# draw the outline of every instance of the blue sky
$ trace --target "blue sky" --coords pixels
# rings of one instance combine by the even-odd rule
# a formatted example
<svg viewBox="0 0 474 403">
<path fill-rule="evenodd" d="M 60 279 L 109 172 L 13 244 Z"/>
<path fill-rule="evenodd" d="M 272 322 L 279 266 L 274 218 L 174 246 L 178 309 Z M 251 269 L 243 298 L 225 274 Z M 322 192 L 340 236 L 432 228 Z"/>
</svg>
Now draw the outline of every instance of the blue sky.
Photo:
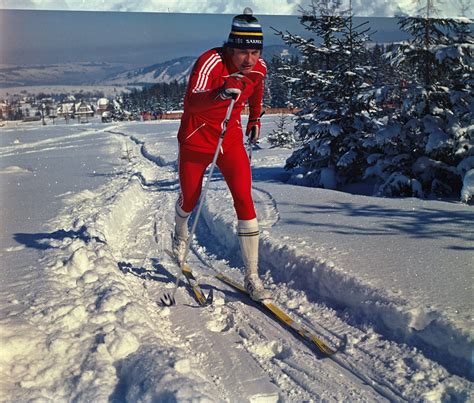
<svg viewBox="0 0 474 403">
<path fill-rule="evenodd" d="M 241 13 L 245 6 L 251 7 L 255 14 L 290 15 L 297 15 L 300 6 L 307 7 L 311 0 L 248 0 L 244 2 L 240 0 L 0 0 L 0 8 L 9 9 L 99 11 L 115 11 L 189 13 L 215 13 L 234 14 Z M 426 3 L 426 0 L 351 0 L 355 16 L 390 17 L 401 13 L 410 14 L 416 14 L 420 4 Z M 434 2 L 440 17 L 456 17 L 461 15 L 461 8 L 463 4 L 469 10 L 467 15 L 472 17 L 472 0 L 429 0 Z M 345 8 L 349 6 L 349 0 L 340 0 Z"/>
</svg>

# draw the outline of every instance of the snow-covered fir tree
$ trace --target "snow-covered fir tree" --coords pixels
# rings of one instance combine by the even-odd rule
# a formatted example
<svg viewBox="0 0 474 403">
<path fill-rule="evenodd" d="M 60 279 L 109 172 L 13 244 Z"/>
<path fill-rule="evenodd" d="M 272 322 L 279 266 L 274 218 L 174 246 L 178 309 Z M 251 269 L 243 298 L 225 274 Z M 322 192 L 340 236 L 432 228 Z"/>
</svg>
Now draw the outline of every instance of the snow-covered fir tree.
<svg viewBox="0 0 474 403">
<path fill-rule="evenodd" d="M 279 69 L 280 73 L 291 86 L 293 94 L 292 102 L 310 107 L 313 103 L 313 98 L 323 90 L 324 77 L 321 72 L 329 71 L 336 61 L 332 48 L 336 41 L 336 34 L 342 30 L 343 24 L 343 19 L 339 14 L 338 8 L 340 4 L 340 0 L 313 0 L 310 4 L 308 10 L 301 8 L 300 24 L 322 41 L 322 46 L 314 43 L 314 38 L 307 39 L 287 32 L 275 31 L 288 44 L 298 49 L 303 57 L 300 64 L 292 66 L 285 64 Z"/>
<path fill-rule="evenodd" d="M 280 114 L 276 122 L 276 128 L 267 136 L 267 140 L 272 147 L 276 147 L 293 148 L 296 142 L 295 137 L 294 131 L 288 129 L 290 117 L 284 114 Z"/>
<path fill-rule="evenodd" d="M 290 58 L 286 58 L 274 56 L 268 64 L 268 72 L 266 85 L 270 93 L 269 103 L 272 108 L 296 107 L 299 105 L 298 98 L 294 96 L 298 93 L 296 84 L 299 80 L 298 76 L 301 76 L 301 68 L 298 56 L 293 56 Z"/>
<path fill-rule="evenodd" d="M 371 166 L 365 170 L 365 177 L 376 177 L 379 181 L 378 194 L 393 196 L 459 196 L 464 178 L 469 178 L 468 172 L 474 168 L 473 128 L 472 67 L 472 51 L 473 41 L 469 31 L 469 19 L 445 19 L 432 17 L 436 10 L 435 0 L 426 0 L 419 16 L 398 18 L 401 29 L 411 34 L 411 40 L 397 47 L 390 55 L 392 63 L 398 70 L 401 90 L 399 106 L 380 121 L 384 126 L 365 142 L 373 152 L 367 159 Z"/>
<path fill-rule="evenodd" d="M 369 30 L 364 23 L 354 27 L 352 11 L 349 2 L 349 11 L 343 12 L 339 1 L 325 0 L 314 0 L 308 10 L 301 9 L 300 23 L 317 38 L 306 39 L 295 35 L 279 33 L 287 44 L 297 47 L 302 54 L 304 71 L 299 81 L 304 108 L 298 117 L 296 129 L 303 146 L 295 151 L 287 161 L 286 168 L 295 170 L 294 180 L 299 183 L 312 186 L 321 186 L 327 188 L 335 188 L 343 184 L 356 181 L 361 177 L 365 151 L 361 139 L 374 131 L 372 115 L 375 110 L 374 97 L 376 93 L 370 84 L 373 80 L 373 70 L 367 63 L 367 51 L 366 44 L 369 38 Z"/>
</svg>

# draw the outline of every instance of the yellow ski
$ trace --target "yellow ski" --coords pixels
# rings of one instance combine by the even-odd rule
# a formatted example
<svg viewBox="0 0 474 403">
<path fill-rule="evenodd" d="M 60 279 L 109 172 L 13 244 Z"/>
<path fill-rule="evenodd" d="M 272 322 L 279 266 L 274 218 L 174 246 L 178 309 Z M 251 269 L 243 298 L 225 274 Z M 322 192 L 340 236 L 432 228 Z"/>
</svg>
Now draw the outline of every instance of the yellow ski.
<svg viewBox="0 0 474 403">
<path fill-rule="evenodd" d="M 208 297 L 205 297 L 200 285 L 197 280 L 194 276 L 190 267 L 186 262 L 183 268 L 183 274 L 192 290 L 195 298 L 199 304 L 199 305 L 203 306 L 207 306 L 213 303 L 213 289 L 210 290 Z M 173 260 L 176 264 L 176 261 L 172 252 L 166 249 L 165 251 Z"/>
<path fill-rule="evenodd" d="M 276 319 L 291 329 L 300 336 L 318 349 L 322 353 L 328 356 L 335 354 L 338 351 L 331 348 L 308 329 L 296 322 L 287 314 L 269 300 L 265 300 L 261 301 L 254 301 L 272 313 Z M 245 294 L 249 295 L 243 285 L 222 273 L 217 273 L 216 278 Z"/>
<path fill-rule="evenodd" d="M 183 268 L 183 274 L 188 282 L 188 283 L 192 289 L 196 299 L 201 306 L 205 306 L 210 304 L 213 300 L 207 300 L 203 293 L 200 286 L 197 281 L 192 272 L 188 264 L 185 264 Z"/>
</svg>

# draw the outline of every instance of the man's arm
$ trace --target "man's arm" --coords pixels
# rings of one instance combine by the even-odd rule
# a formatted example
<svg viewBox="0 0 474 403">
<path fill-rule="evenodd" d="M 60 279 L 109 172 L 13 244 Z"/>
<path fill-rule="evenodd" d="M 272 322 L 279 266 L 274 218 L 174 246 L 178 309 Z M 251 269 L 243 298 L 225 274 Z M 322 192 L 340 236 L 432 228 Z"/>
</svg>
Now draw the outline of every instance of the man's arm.
<svg viewBox="0 0 474 403">
<path fill-rule="evenodd" d="M 256 85 L 252 95 L 248 98 L 249 108 L 249 122 L 253 120 L 259 119 L 261 113 L 263 101 L 263 89 L 264 91 L 263 79 Z"/>
<path fill-rule="evenodd" d="M 215 52 L 207 52 L 200 57 L 193 68 L 188 85 L 188 101 L 186 108 L 192 113 L 199 113 L 212 108 L 218 104 L 221 100 L 217 98 L 220 88 L 215 84 L 219 80 L 215 80 L 222 69 L 222 60 L 219 54 Z"/>
<path fill-rule="evenodd" d="M 246 136 L 251 136 L 250 138 L 251 142 L 256 143 L 258 140 L 260 134 L 260 130 L 261 126 L 260 119 L 262 108 L 263 100 L 264 82 L 263 77 L 255 87 L 254 91 L 248 100 L 249 106 L 249 118 L 246 130 Z"/>
</svg>

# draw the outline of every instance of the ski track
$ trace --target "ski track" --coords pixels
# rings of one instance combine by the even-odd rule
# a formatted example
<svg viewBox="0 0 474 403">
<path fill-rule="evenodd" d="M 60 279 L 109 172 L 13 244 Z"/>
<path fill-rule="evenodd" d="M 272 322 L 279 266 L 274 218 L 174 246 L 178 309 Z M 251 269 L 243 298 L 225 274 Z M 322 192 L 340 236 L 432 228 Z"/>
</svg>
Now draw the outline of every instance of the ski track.
<svg viewBox="0 0 474 403">
<path fill-rule="evenodd" d="M 190 293 L 181 287 L 177 295 L 179 304 L 172 308 L 171 322 L 174 331 L 184 343 L 188 355 L 197 357 L 199 370 L 204 372 L 209 383 L 215 385 L 218 399 L 233 400 L 240 396 L 245 396 L 250 400 L 260 399 L 275 400 L 327 398 L 340 399 L 340 395 L 319 395 L 317 391 L 321 389 L 331 390 L 330 384 L 333 379 L 346 378 L 348 385 L 348 396 L 365 396 L 365 400 L 379 400 L 379 395 L 363 386 L 359 380 L 341 374 L 341 369 L 330 365 L 329 370 L 326 363 L 322 368 L 309 348 L 273 320 L 248 302 L 243 302 L 241 296 L 231 292 L 216 280 L 210 278 L 208 268 L 199 264 L 201 260 L 209 258 L 201 253 L 198 257 L 195 253 L 190 256 L 189 261 L 196 275 L 200 275 L 216 288 L 215 301 L 212 307 L 201 309 L 197 307 Z M 170 248 L 171 233 L 173 220 L 173 209 L 164 212 L 149 211 L 147 215 L 137 211 L 138 218 L 130 224 L 123 227 L 122 238 L 113 240 L 118 245 L 127 245 L 126 250 L 121 250 L 121 259 L 130 266 L 142 268 L 152 273 L 154 268 L 146 265 L 153 255 L 161 256 L 160 263 L 169 272 L 176 273 L 177 268 L 162 251 Z M 155 198 L 151 187 L 144 187 L 154 200 L 146 205 L 173 206 L 175 195 L 170 191 Z M 149 290 L 156 288 L 154 300 L 158 300 L 163 290 L 160 283 L 147 286 Z M 303 366 L 297 363 L 302 360 L 313 362 L 317 365 Z M 156 242 L 157 230 L 153 228 L 160 228 L 161 245 Z M 197 314 L 190 314 L 189 309 L 197 309 Z M 226 370 L 230 365 L 232 371 L 225 376 Z M 232 270 L 226 265 L 221 265 L 221 269 Z M 303 384 L 298 380 L 302 378 L 306 380 Z M 229 293 L 233 296 L 227 302 Z"/>
<path fill-rule="evenodd" d="M 37 325 L 37 342 L 30 350 L 21 352 L 21 337 L 7 336 L 17 355 L 25 358 L 35 349 L 46 347 L 51 356 L 43 361 L 31 359 L 28 365 L 14 364 L 11 372 L 20 377 L 34 367 L 36 376 L 23 376 L 20 389 L 10 392 L 14 400 L 53 399 L 83 401 L 158 401 L 167 399 L 229 401 L 320 401 L 324 400 L 389 401 L 422 400 L 447 380 L 449 385 L 433 396 L 456 401 L 456 394 L 450 395 L 449 388 L 463 382 L 458 378 L 452 379 L 442 367 L 425 358 L 414 348 L 386 340 L 369 327 L 349 325 L 350 317 L 308 297 L 303 290 L 273 279 L 270 270 L 265 275 L 265 282 L 271 290 L 277 304 L 334 347 L 348 342 L 342 351 L 330 358 L 323 358 L 295 335 L 278 323 L 249 299 L 213 277 L 219 271 L 241 279 L 241 264 L 234 231 L 215 228 L 227 225 L 212 208 L 213 202 L 233 204 L 221 183 L 214 183 L 197 232 L 188 261 L 196 276 L 206 284 L 205 289 L 214 288 L 214 305 L 199 309 L 187 287 L 181 285 L 177 293 L 177 307 L 159 307 L 158 302 L 164 291 L 172 289 L 178 269 L 164 251 L 170 248 L 177 183 L 176 161 L 154 155 L 139 138 L 117 124 L 109 133 L 122 141 L 127 153 L 124 171 L 116 175 L 103 189 L 71 196 L 62 215 L 50 223 L 51 228 L 69 228 L 84 235 L 50 243 L 56 248 L 54 254 L 46 254 L 41 263 L 49 269 L 51 286 L 56 293 L 48 294 L 48 300 L 36 295 L 27 314 L 30 320 Z M 270 193 L 255 185 L 254 196 L 262 229 L 267 231 L 279 221 L 278 205 Z M 35 147 L 49 146 L 53 141 L 36 142 Z M 24 152 L 34 151 L 32 145 L 24 145 Z M 62 363 L 61 369 L 54 366 L 59 356 Z M 94 134 L 91 130 L 79 136 Z"/>
<path fill-rule="evenodd" d="M 312 351 L 294 336 L 254 307 L 237 301 L 241 307 L 225 319 L 206 321 L 213 329 L 221 327 L 229 333 L 229 323 L 234 323 L 235 331 L 243 337 L 242 345 L 254 358 L 275 384 L 282 390 L 291 390 L 290 394 L 280 397 L 295 399 L 325 398 L 329 396 L 320 396 L 310 385 L 325 385 L 320 378 L 321 374 L 330 379 L 351 378 L 359 389 L 347 388 L 347 396 L 330 396 L 336 399 L 365 395 L 368 400 L 405 400 L 403 394 L 386 380 L 377 375 L 377 368 L 365 368 L 361 370 L 343 358 L 336 356 L 333 361 L 327 360 L 317 361 Z M 299 297 L 305 299 L 300 306 L 310 306 L 309 311 L 315 311 L 310 315 L 297 315 L 309 328 L 314 319 L 324 317 L 328 323 L 327 327 L 319 326 L 319 334 L 323 334 L 336 345 L 342 342 L 340 338 L 342 334 L 350 334 L 355 339 L 373 339 L 373 343 L 369 343 L 358 351 L 361 355 L 357 361 L 364 362 L 368 359 L 373 362 L 386 360 L 384 349 L 389 345 L 396 350 L 398 347 L 395 343 L 381 342 L 379 336 L 375 334 L 367 335 L 339 320 L 339 326 L 335 327 L 334 323 L 338 321 L 337 314 L 326 308 L 310 302 L 304 297 L 304 293 L 299 292 Z M 236 272 L 226 264 L 209 256 L 204 245 L 226 245 L 225 240 L 207 239 L 200 240 L 192 249 L 195 254 L 188 259 L 196 274 L 219 289 L 226 288 L 209 277 L 209 271 L 216 267 L 229 274 Z M 278 222 L 279 216 L 276 202 L 267 191 L 254 187 L 254 194 L 263 228 L 269 228 Z M 273 284 L 273 293 L 282 297 L 275 299 L 279 304 L 294 314 L 294 299 L 289 298 L 290 302 L 289 306 L 285 304 L 285 295 L 291 294 L 291 290 L 284 286 Z M 300 363 L 308 360 L 308 354 L 310 362 L 316 363 L 317 367 L 311 366 L 303 369 Z M 171 213 L 167 220 L 168 232 L 171 238 L 172 208 Z M 221 253 L 232 260 L 232 253 L 221 247 Z M 262 323 L 262 315 L 267 326 L 262 330 L 254 323 Z M 280 340 L 268 350 L 269 340 Z M 394 351 L 393 356 L 407 355 L 407 352 Z M 330 370 L 324 365 L 321 371 L 320 362 L 329 363 Z M 304 385 L 300 385 L 300 379 L 310 378 Z M 198 232 L 213 233 L 208 227 Z M 377 357 L 377 344 L 381 345 L 378 349 L 381 354 Z M 161 224 L 161 234 L 167 233 Z M 248 336 L 249 331 L 253 332 L 252 337 Z M 335 371 L 337 375 L 328 375 Z M 321 388 L 331 390 L 329 383 L 327 388 Z M 204 263 L 205 270 L 199 263 Z M 225 305 L 233 306 L 231 302 Z M 320 377 L 314 377 L 315 372 Z M 228 384 L 226 390 L 230 390 Z"/>
<path fill-rule="evenodd" d="M 335 399 L 350 397 L 370 401 L 381 400 L 387 393 L 381 394 L 344 368 L 328 360 L 319 360 L 311 349 L 251 303 L 209 276 L 209 272 L 217 273 L 212 267 L 217 267 L 226 272 L 235 271 L 226 264 L 212 259 L 203 252 L 204 248 L 199 243 L 194 245 L 188 261 L 196 275 L 206 279 L 206 283 L 215 287 L 215 302 L 210 308 L 198 309 L 189 291 L 182 287 L 178 291 L 178 306 L 171 308 L 173 313 L 170 317 L 173 329 L 183 342 L 190 356 L 197 357 L 199 371 L 204 371 L 207 381 L 214 386 L 218 399 L 231 400 L 245 396 L 250 400 L 264 399 L 268 401 L 282 399 L 286 400 Z M 139 267 L 153 274 L 154 267 L 148 263 L 158 257 L 161 266 L 169 273 L 177 273 L 177 267 L 163 251 L 170 248 L 174 211 L 173 207 L 176 196 L 174 189 L 162 191 L 153 188 L 151 182 L 138 175 L 142 187 L 151 201 L 146 204 L 145 211 L 137 212 L 135 221 L 123 226 L 122 239 L 115 239 L 114 243 L 120 246 L 126 245 L 126 249 L 121 251 L 121 258 L 126 266 Z M 263 210 L 262 219 L 265 228 L 269 228 L 278 221 L 278 212 L 274 201 L 264 190 L 256 190 L 255 197 Z M 171 165 L 159 158 L 160 180 L 171 180 L 176 177 L 176 171 L 168 169 Z M 335 379 L 347 383 L 346 395 L 317 392 L 323 390 L 332 390 L 331 383 Z M 149 292 L 154 289 L 154 298 L 157 302 L 164 291 L 160 283 L 144 279 L 152 284 L 147 286 Z M 143 144 L 135 139 L 131 139 L 139 148 L 143 157 Z M 197 309 L 197 315 L 190 314 L 189 309 Z M 229 365 L 233 370 L 224 376 Z M 149 206 L 159 206 L 157 212 Z M 309 365 L 301 365 L 306 360 Z"/>
<path fill-rule="evenodd" d="M 89 129 L 81 128 L 77 128 L 78 133 L 71 134 L 34 141 L 7 146 L 3 146 L 0 150 L 0 157 L 6 157 L 15 155 L 19 153 L 26 154 L 50 151 L 59 148 L 70 148 L 77 147 L 77 144 L 83 142 L 87 141 L 87 137 L 94 136 L 98 133 L 108 131 L 105 129 L 99 129 L 93 128 Z"/>
<path fill-rule="evenodd" d="M 195 303 L 189 291 L 182 286 L 177 294 L 178 298 L 185 298 L 171 317 L 172 328 L 183 338 L 190 356 L 197 356 L 197 365 L 210 384 L 214 385 L 219 399 L 232 400 L 245 395 L 249 400 L 261 398 L 290 400 L 355 399 L 365 401 L 400 401 L 418 398 L 446 376 L 440 373 L 439 378 L 422 380 L 423 376 L 417 369 L 437 365 L 422 357 L 414 349 L 388 341 L 370 329 L 366 331 L 350 326 L 339 313 L 325 306 L 309 301 L 303 291 L 291 288 L 291 284 L 277 283 L 267 274 L 267 282 L 275 296 L 275 302 L 334 345 L 342 343 L 342 335 L 349 335 L 350 339 L 345 351 L 329 359 L 321 359 L 303 342 L 257 308 L 252 303 L 211 277 L 209 273 L 216 274 L 216 269 L 235 277 L 235 270 L 232 264 L 240 260 L 237 248 L 227 248 L 226 239 L 215 239 L 211 234 L 215 233 L 208 226 L 210 213 L 205 212 L 188 260 L 196 275 L 215 288 L 216 303 L 211 307 L 203 309 L 195 308 Z M 170 273 L 176 273 L 176 267 L 162 251 L 170 245 L 176 187 L 167 187 L 165 201 L 162 194 L 151 204 L 160 206 L 163 216 L 158 211 L 149 213 L 149 230 L 140 233 L 155 234 L 150 239 L 137 241 L 137 249 L 153 251 L 153 242 L 164 266 Z M 279 221 L 278 205 L 269 192 L 254 186 L 254 195 L 263 229 L 269 229 Z M 141 156 L 157 164 L 160 170 L 159 179 L 171 182 L 176 179 L 175 164 L 160 157 L 149 158 L 143 143 L 131 135 L 130 140 L 139 147 Z M 232 363 L 233 373 L 241 375 L 228 378 L 222 377 L 222 368 L 226 368 L 226 363 Z M 143 189 L 151 190 L 153 183 L 145 179 L 140 171 L 139 176 Z M 217 184 L 210 193 L 222 198 L 222 188 Z M 155 293 L 153 299 L 157 300 L 164 290 L 154 283 Z M 218 256 L 207 252 L 206 246 L 217 245 Z M 336 378 L 343 391 L 334 393 L 332 385 Z M 258 372 L 256 368 L 260 368 L 261 376 L 246 380 L 242 377 Z M 393 377 L 385 379 L 387 366 L 393 369 Z M 189 315 L 189 309 L 198 309 L 199 315 Z M 406 382 L 396 381 L 402 374 L 407 378 Z M 136 232 L 136 225 L 130 225 L 130 232 Z M 216 360 L 225 364 L 221 367 L 216 366 Z"/>
</svg>

